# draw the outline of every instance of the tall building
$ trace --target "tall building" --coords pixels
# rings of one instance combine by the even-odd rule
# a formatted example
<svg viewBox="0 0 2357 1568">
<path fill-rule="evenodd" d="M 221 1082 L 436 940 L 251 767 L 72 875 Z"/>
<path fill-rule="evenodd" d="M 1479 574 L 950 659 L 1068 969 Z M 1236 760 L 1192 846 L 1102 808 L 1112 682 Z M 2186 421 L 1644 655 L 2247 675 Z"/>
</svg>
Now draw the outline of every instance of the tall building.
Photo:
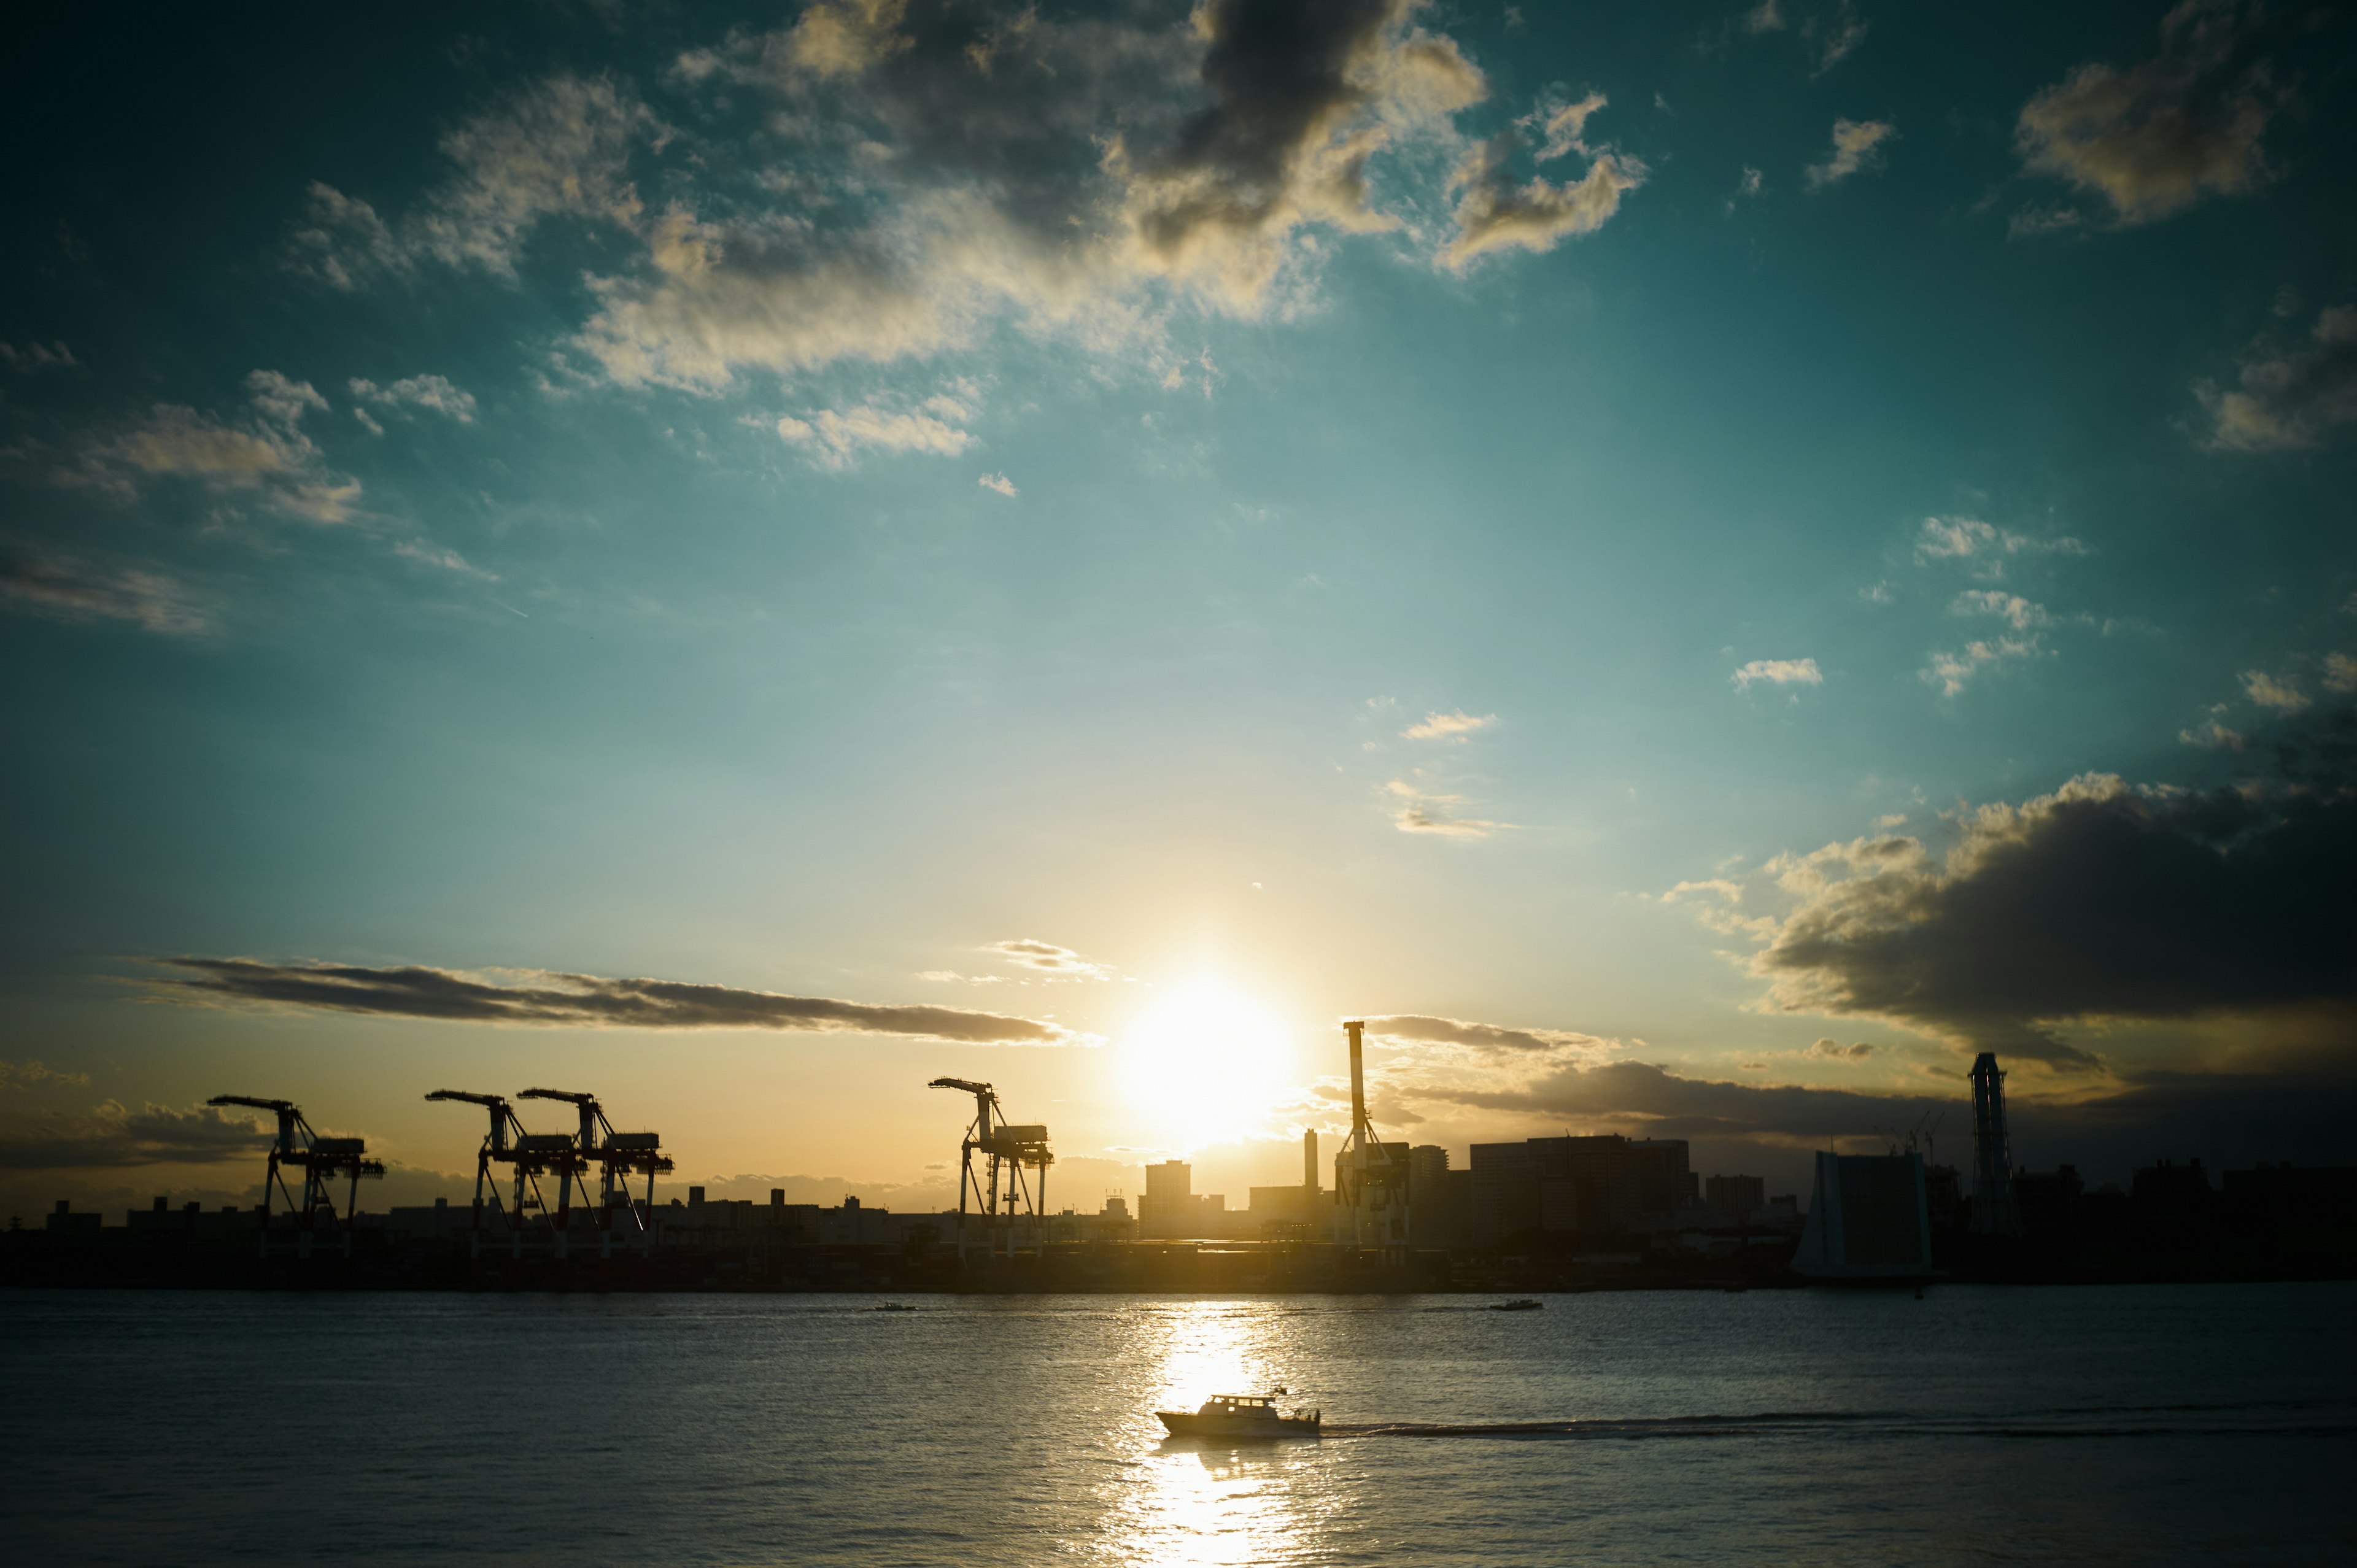
<svg viewBox="0 0 2357 1568">
<path fill-rule="evenodd" d="M 1315 1204 L 1320 1191 L 1320 1176 L 1318 1165 L 1318 1142 L 1316 1128 L 1306 1128 L 1303 1138 L 1304 1203 Z"/>
<path fill-rule="evenodd" d="M 1524 1230 L 1629 1231 L 1671 1216 L 1693 1199 L 1695 1188 L 1685 1140 L 1633 1140 L 1619 1134 L 1533 1138 L 1520 1144 L 1474 1144 L 1471 1149 L 1470 1241 L 1487 1245 Z"/>
<path fill-rule="evenodd" d="M 2010 1179 L 2011 1165 L 2004 1090 L 2005 1076 L 1994 1053 L 1983 1052 L 1977 1057 L 1971 1072 L 1975 1117 L 1975 1162 L 1970 1227 L 1976 1233 L 2011 1237 L 2020 1236 L 2020 1224 Z"/>
<path fill-rule="evenodd" d="M 1411 1147 L 1408 1157 L 1411 1246 L 1430 1249 L 1465 1245 L 1466 1219 L 1465 1200 L 1469 1195 L 1470 1172 L 1451 1172 L 1447 1150 L 1435 1144 Z"/>
<path fill-rule="evenodd" d="M 1922 1279 L 1932 1273 L 1931 1235 L 1921 1154 L 1851 1157 L 1820 1151 L 1815 1156 L 1815 1188 L 1803 1232 L 1791 1266 L 1802 1275 L 1822 1279 Z"/>
<path fill-rule="evenodd" d="M 1140 1201 L 1138 1220 L 1140 1234 L 1148 1237 L 1171 1237 L 1193 1228 L 1197 1211 L 1191 1192 L 1191 1166 L 1186 1162 L 1175 1159 L 1146 1166 L 1146 1188 Z"/>
<path fill-rule="evenodd" d="M 1706 1203 L 1711 1210 L 1728 1219 L 1743 1220 L 1766 1205 L 1764 1177 L 1740 1175 L 1715 1175 L 1706 1178 Z"/>
</svg>

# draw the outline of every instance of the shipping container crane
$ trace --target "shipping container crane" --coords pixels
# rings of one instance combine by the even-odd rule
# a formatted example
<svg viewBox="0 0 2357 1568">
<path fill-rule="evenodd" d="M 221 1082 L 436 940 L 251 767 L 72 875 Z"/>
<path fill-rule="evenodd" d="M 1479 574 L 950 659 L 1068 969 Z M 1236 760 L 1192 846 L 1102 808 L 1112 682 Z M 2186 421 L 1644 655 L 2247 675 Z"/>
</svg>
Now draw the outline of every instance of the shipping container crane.
<svg viewBox="0 0 2357 1568">
<path fill-rule="evenodd" d="M 348 1197 L 343 1222 L 345 1247 L 349 1253 L 351 1224 L 357 1209 L 357 1186 L 361 1178 L 382 1178 L 386 1171 L 382 1162 L 365 1157 L 365 1142 L 358 1138 L 325 1138 L 317 1134 L 293 1101 L 236 1095 L 219 1095 L 206 1102 L 213 1107 L 238 1106 L 272 1112 L 277 1119 L 276 1133 L 268 1154 L 262 1212 L 262 1245 L 267 1249 L 273 1189 L 286 1198 L 289 1213 L 299 1213 L 301 1230 L 307 1238 L 317 1230 L 319 1214 L 324 1210 L 330 1231 L 338 1222 L 329 1183 L 339 1176 L 349 1180 Z M 282 1174 L 289 1166 L 304 1171 L 303 1195 L 298 1206 Z"/>
<path fill-rule="evenodd" d="M 958 1256 L 963 1260 L 969 1194 L 987 1221 L 995 1251 L 1001 1218 L 1006 1221 L 1006 1251 L 1011 1257 L 1014 1248 L 1014 1221 L 1028 1211 L 1037 1230 L 1045 1208 L 1046 1171 L 1055 1159 L 1049 1146 L 1048 1129 L 1042 1124 L 1007 1124 L 992 1085 L 942 1077 L 928 1084 L 974 1095 L 977 1111 L 961 1144 L 961 1180 L 959 1200 Z M 984 1171 L 975 1170 L 977 1154 L 985 1156 Z M 1027 1167 L 1036 1174 L 1031 1180 L 1024 1177 Z"/>
<path fill-rule="evenodd" d="M 654 1177 L 675 1169 L 673 1160 L 662 1153 L 659 1133 L 617 1133 L 593 1094 L 542 1089 L 522 1090 L 518 1097 L 564 1101 L 575 1105 L 578 1117 L 578 1133 L 568 1146 L 570 1155 L 560 1166 L 560 1206 L 556 1228 L 565 1229 L 569 1206 L 571 1179 L 578 1175 L 585 1200 L 588 1197 L 587 1171 L 592 1165 L 598 1169 L 597 1225 L 610 1230 L 617 1209 L 631 1216 L 635 1229 L 644 1232 L 653 1204 Z M 630 1205 L 630 1180 L 634 1174 L 645 1174 L 647 1184 L 643 1211 Z"/>
<path fill-rule="evenodd" d="M 1385 1144 L 1376 1136 L 1365 1106 L 1362 1048 L 1363 1020 L 1343 1023 L 1348 1036 L 1352 1112 L 1352 1127 L 1337 1161 L 1336 1203 L 1351 1211 L 1352 1244 L 1387 1246 L 1405 1242 L 1408 1197 L 1408 1171 L 1396 1155 L 1397 1145 Z"/>
<path fill-rule="evenodd" d="M 473 1206 L 475 1232 L 482 1232 L 486 1190 L 490 1192 L 492 1206 L 500 1210 L 503 1229 L 511 1235 L 523 1228 L 526 1208 L 544 1208 L 535 1177 L 545 1168 L 542 1162 L 523 1155 L 521 1149 L 527 1135 L 506 1097 L 442 1089 L 426 1094 L 426 1101 L 465 1102 L 483 1107 L 489 1112 L 489 1130 L 479 1151 L 477 1180 Z M 507 1203 L 500 1202 L 499 1178 L 491 1169 L 495 1165 L 510 1165 L 512 1175 L 512 1199 Z M 527 1205 L 525 1188 L 532 1187 L 532 1201 Z"/>
</svg>

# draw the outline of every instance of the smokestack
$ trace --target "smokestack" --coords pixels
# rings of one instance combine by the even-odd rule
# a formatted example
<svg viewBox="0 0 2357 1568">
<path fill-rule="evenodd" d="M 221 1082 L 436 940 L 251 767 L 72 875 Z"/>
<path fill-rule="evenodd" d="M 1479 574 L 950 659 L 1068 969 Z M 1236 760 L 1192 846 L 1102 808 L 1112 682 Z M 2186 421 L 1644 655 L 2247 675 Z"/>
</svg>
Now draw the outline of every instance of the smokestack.
<svg viewBox="0 0 2357 1568">
<path fill-rule="evenodd" d="M 1361 1135 L 1367 1123 L 1363 1090 L 1362 1039 L 1363 1021 L 1350 1021 L 1343 1025 L 1348 1034 L 1354 1135 Z"/>
<path fill-rule="evenodd" d="M 1313 1126 L 1305 1131 L 1303 1142 L 1304 1173 L 1304 1185 L 1308 1197 L 1314 1200 L 1319 1191 L 1320 1180 L 1318 1158 L 1318 1134 Z"/>
<path fill-rule="evenodd" d="M 1975 1163 L 1971 1229 L 1976 1232 L 2016 1237 L 2021 1232 L 2010 1184 L 2010 1152 L 2003 1084 L 2005 1076 L 1994 1053 L 1979 1054 L 1971 1071 L 1975 1115 Z"/>
</svg>

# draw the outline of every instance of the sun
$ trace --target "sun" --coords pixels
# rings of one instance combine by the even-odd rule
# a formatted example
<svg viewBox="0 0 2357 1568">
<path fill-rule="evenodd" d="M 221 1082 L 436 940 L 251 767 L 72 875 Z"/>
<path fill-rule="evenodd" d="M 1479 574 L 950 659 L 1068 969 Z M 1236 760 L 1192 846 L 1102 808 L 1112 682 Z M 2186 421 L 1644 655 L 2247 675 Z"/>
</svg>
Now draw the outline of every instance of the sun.
<svg viewBox="0 0 2357 1568">
<path fill-rule="evenodd" d="M 1119 1070 L 1124 1096 L 1160 1142 L 1178 1147 L 1193 1147 L 1245 1134 L 1258 1127 L 1273 1101 L 1289 1083 L 1293 1052 L 1285 1030 L 1266 1010 L 1218 980 L 1198 979 L 1163 989 L 1116 1038 Z"/>
</svg>

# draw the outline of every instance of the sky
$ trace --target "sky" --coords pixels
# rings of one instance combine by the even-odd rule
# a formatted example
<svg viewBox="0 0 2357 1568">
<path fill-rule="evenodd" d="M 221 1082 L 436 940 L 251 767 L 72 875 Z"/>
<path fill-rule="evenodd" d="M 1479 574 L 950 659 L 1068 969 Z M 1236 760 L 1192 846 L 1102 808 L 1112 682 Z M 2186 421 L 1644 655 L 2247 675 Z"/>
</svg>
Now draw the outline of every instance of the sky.
<svg viewBox="0 0 2357 1568">
<path fill-rule="evenodd" d="M 1336 0 L 1072 5 L 816 0 L 802 5 L 268 7 L 234 30 L 204 15 L 13 9 L 0 317 L 0 670 L 8 831 L 0 843 L 0 1203 L 253 1201 L 262 1140 L 216 1093 L 286 1097 L 391 1165 L 378 1204 L 465 1191 L 478 1128 L 427 1090 L 590 1090 L 718 1195 L 945 1202 L 966 1107 L 928 1079 L 979 1078 L 1056 1142 L 1050 1206 L 1092 1209 L 1149 1159 L 1192 1158 L 1200 1191 L 1298 1180 L 1301 1131 L 1348 1131 L 1341 1019 L 1368 1018 L 1372 1111 L 1384 1135 L 1448 1147 L 1570 1131 L 1689 1138 L 1695 1165 L 1803 1187 L 1809 1149 L 1876 1147 L 1912 1128 L 1963 1155 L 1972 1057 L 1994 1049 L 2010 1071 L 2018 1159 L 2115 1181 L 2151 1160 L 2357 1159 L 2357 256 L 2352 27 L 2331 6 L 2213 3 L 1934 9 L 1849 0 L 1602 7 Z"/>
</svg>

